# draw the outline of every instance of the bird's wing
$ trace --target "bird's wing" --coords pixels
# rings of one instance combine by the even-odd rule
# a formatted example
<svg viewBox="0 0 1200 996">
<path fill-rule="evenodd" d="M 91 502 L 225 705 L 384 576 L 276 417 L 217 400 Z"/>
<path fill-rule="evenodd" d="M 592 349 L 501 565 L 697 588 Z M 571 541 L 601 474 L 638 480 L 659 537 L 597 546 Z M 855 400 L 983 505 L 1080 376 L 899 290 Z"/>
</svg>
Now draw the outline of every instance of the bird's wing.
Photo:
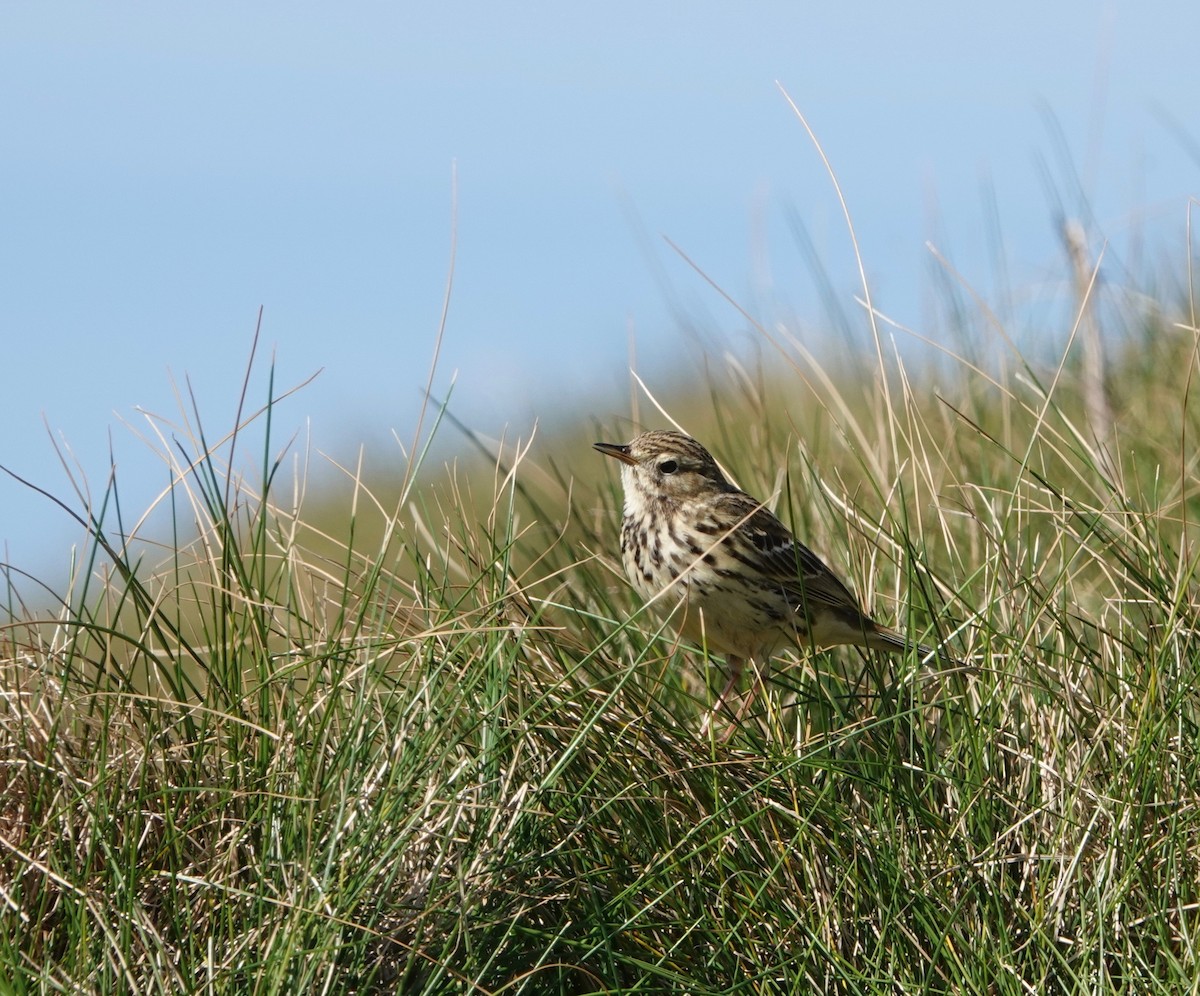
<svg viewBox="0 0 1200 996">
<path fill-rule="evenodd" d="M 856 617 L 862 615 L 858 602 L 846 586 L 814 552 L 796 540 L 779 519 L 752 497 L 740 491 L 723 494 L 720 499 L 724 518 L 744 522 L 738 531 L 752 549 L 739 552 L 735 536 L 731 535 L 724 545 L 728 552 L 769 579 L 778 582 L 785 591 L 796 600 L 797 606 L 824 604 Z"/>
</svg>

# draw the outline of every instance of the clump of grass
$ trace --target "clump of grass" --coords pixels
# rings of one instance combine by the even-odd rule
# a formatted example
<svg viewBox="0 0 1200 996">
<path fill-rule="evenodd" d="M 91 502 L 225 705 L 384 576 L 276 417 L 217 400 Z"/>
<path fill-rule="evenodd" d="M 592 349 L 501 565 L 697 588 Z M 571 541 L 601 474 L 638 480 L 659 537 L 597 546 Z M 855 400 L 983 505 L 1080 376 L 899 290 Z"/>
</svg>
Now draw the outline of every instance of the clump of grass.
<svg viewBox="0 0 1200 996">
<path fill-rule="evenodd" d="M 1085 394 L 1073 356 L 1046 372 L 1015 355 L 989 372 L 965 363 L 924 372 L 887 359 L 858 377 L 836 376 L 789 342 L 770 376 L 732 361 L 714 366 L 705 405 L 663 406 L 706 442 L 850 579 L 871 609 L 922 639 L 940 639 L 976 668 L 947 674 L 843 650 L 792 661 L 774 695 L 726 746 L 695 735 L 707 671 L 630 593 L 614 560 L 620 496 L 602 466 L 571 465 L 574 442 L 500 447 L 488 472 L 431 474 L 415 446 L 401 485 L 387 494 L 352 469 L 345 517 L 316 523 L 272 438 L 274 391 L 220 443 L 210 443 L 194 410 L 174 442 L 161 430 L 176 532 L 162 549 L 126 537 L 116 480 L 83 517 L 94 539 L 54 612 L 26 608 L 30 580 L 7 568 L 8 618 L 0 632 L 0 972 L 14 992 L 945 992 L 1194 992 L 1200 883 L 1196 585 L 1195 320 L 1182 330 L 1148 326 L 1110 366 L 1115 427 L 1103 452 L 1084 427 Z M 262 460 L 253 476 L 236 470 L 253 434 Z"/>
</svg>

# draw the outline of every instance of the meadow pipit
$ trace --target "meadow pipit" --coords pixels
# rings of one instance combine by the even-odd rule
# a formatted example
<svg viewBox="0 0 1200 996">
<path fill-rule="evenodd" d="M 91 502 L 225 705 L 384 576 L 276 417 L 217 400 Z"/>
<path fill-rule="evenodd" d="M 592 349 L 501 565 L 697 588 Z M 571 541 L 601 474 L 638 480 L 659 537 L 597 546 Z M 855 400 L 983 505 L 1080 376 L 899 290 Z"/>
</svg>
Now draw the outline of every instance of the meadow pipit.
<svg viewBox="0 0 1200 996">
<path fill-rule="evenodd" d="M 748 660 L 755 662 L 759 677 L 735 720 L 747 711 L 764 679 L 760 671 L 774 654 L 788 646 L 819 648 L 848 644 L 885 651 L 914 650 L 955 663 L 946 653 L 913 643 L 867 616 L 846 586 L 813 552 L 796 540 L 779 519 L 755 499 L 729 482 L 707 450 L 695 440 L 675 431 L 649 431 L 624 444 L 596 443 L 595 449 L 620 461 L 625 504 L 620 547 L 625 571 L 639 593 L 649 601 L 660 597 L 676 608 L 673 620 L 684 638 L 726 655 L 731 674 L 701 727 L 704 732 L 735 689 Z"/>
</svg>

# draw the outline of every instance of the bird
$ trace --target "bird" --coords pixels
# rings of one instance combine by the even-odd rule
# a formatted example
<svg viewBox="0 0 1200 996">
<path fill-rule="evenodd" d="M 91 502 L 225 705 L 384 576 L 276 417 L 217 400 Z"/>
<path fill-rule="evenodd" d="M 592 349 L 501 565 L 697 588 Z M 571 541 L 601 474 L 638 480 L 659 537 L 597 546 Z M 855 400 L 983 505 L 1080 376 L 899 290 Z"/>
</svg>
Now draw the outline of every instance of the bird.
<svg viewBox="0 0 1200 996">
<path fill-rule="evenodd" d="M 948 653 L 912 641 L 868 616 L 844 582 L 762 503 L 730 482 L 708 450 L 693 438 L 677 431 L 652 429 L 624 444 L 595 442 L 594 449 L 620 462 L 624 498 L 620 545 L 624 571 L 642 598 L 673 608 L 672 621 L 683 638 L 726 657 L 729 673 L 727 683 L 706 715 L 700 730 L 705 735 L 738 685 L 748 661 L 754 663 L 758 679 L 733 721 L 738 724 L 752 705 L 772 656 L 789 647 L 818 649 L 848 645 L 889 652 L 915 651 L 925 659 L 934 656 L 958 664 Z"/>
</svg>

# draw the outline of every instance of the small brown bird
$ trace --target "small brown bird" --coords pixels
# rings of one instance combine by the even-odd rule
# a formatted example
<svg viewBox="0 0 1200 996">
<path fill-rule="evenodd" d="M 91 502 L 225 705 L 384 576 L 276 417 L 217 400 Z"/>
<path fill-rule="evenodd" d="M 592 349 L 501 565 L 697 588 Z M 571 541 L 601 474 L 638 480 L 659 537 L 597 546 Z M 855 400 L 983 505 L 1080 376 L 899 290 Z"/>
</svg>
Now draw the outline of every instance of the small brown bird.
<svg viewBox="0 0 1200 996">
<path fill-rule="evenodd" d="M 867 616 L 846 586 L 813 552 L 796 540 L 775 514 L 727 480 L 708 451 L 695 440 L 679 432 L 656 430 L 639 435 L 627 444 L 595 443 L 595 449 L 620 461 L 624 498 L 621 550 L 624 568 L 634 586 L 647 601 L 661 597 L 677 608 L 673 619 L 684 638 L 726 655 L 731 675 L 701 727 L 704 733 L 737 685 L 748 659 L 765 668 L 773 655 L 788 646 L 822 648 L 845 644 L 892 652 L 914 649 L 923 656 L 936 655 L 953 662 L 945 653 L 910 641 Z M 749 710 L 762 680 L 762 675 L 734 720 Z"/>
</svg>

